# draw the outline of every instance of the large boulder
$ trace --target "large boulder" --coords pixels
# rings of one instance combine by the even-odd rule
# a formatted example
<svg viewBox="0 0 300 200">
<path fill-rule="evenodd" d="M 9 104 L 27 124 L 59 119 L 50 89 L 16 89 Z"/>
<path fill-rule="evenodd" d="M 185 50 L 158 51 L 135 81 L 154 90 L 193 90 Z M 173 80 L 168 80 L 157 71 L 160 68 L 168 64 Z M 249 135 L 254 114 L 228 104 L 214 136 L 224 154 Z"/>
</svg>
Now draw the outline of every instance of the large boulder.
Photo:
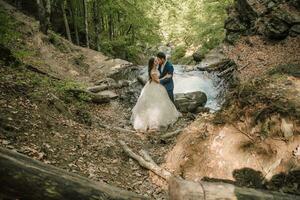
<svg viewBox="0 0 300 200">
<path fill-rule="evenodd" d="M 205 105 L 207 101 L 207 97 L 205 93 L 200 91 L 196 91 L 196 92 L 185 93 L 181 93 L 175 94 L 175 104 L 177 108 L 180 112 L 195 112 L 199 106 L 203 106 Z"/>
</svg>

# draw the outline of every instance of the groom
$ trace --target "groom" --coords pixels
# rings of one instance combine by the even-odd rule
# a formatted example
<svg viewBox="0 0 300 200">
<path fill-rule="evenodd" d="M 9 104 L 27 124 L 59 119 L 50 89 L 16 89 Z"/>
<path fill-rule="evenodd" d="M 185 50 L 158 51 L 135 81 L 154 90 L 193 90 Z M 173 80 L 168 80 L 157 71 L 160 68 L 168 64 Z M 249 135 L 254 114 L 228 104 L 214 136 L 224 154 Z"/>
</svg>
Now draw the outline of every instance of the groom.
<svg viewBox="0 0 300 200">
<path fill-rule="evenodd" d="M 160 73 L 160 82 L 166 89 L 170 99 L 174 104 L 174 96 L 173 92 L 174 88 L 173 76 L 174 68 L 171 62 L 167 61 L 165 53 L 161 52 L 160 51 L 157 55 L 158 62 L 159 66 L 158 69 Z M 168 75 L 167 78 L 162 78 Z"/>
</svg>

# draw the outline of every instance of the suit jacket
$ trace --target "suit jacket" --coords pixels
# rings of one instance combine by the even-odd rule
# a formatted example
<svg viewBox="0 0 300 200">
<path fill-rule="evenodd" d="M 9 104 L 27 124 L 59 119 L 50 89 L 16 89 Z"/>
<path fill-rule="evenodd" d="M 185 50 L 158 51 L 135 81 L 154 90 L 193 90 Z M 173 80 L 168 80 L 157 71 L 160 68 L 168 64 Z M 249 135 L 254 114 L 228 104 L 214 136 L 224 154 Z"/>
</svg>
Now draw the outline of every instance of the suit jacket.
<svg viewBox="0 0 300 200">
<path fill-rule="evenodd" d="M 164 67 L 163 71 L 161 71 L 161 67 L 160 65 L 158 69 L 160 72 L 160 77 L 159 77 L 160 79 L 165 76 L 165 75 L 170 74 L 172 75 L 172 77 L 161 80 L 160 81 L 160 82 L 166 89 L 167 90 L 172 90 L 174 89 L 174 85 L 173 78 L 174 68 L 171 62 L 167 61 Z"/>
</svg>

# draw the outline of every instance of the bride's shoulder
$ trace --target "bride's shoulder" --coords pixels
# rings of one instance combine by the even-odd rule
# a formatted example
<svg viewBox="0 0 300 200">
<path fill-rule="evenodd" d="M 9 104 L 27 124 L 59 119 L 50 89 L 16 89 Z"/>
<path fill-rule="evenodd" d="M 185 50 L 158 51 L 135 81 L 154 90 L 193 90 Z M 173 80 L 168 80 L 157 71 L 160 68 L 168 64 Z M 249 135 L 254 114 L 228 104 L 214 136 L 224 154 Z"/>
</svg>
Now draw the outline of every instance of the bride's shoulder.
<svg viewBox="0 0 300 200">
<path fill-rule="evenodd" d="M 155 74 L 153 75 L 158 74 L 159 74 L 159 71 L 157 70 L 153 70 L 152 69 L 151 74 Z"/>
</svg>

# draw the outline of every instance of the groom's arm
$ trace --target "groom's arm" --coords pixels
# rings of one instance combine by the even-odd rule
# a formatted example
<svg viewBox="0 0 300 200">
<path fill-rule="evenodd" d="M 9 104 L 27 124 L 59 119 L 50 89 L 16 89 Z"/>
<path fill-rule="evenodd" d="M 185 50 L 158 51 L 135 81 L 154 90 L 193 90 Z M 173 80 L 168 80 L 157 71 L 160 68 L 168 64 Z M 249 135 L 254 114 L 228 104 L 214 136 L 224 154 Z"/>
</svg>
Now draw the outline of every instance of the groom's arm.
<svg viewBox="0 0 300 200">
<path fill-rule="evenodd" d="M 173 66 L 171 65 L 166 66 L 167 68 L 166 72 L 167 70 L 167 76 L 162 78 L 161 80 L 160 78 L 160 83 L 163 84 L 165 84 L 171 81 L 173 76 L 174 70 Z"/>
</svg>

